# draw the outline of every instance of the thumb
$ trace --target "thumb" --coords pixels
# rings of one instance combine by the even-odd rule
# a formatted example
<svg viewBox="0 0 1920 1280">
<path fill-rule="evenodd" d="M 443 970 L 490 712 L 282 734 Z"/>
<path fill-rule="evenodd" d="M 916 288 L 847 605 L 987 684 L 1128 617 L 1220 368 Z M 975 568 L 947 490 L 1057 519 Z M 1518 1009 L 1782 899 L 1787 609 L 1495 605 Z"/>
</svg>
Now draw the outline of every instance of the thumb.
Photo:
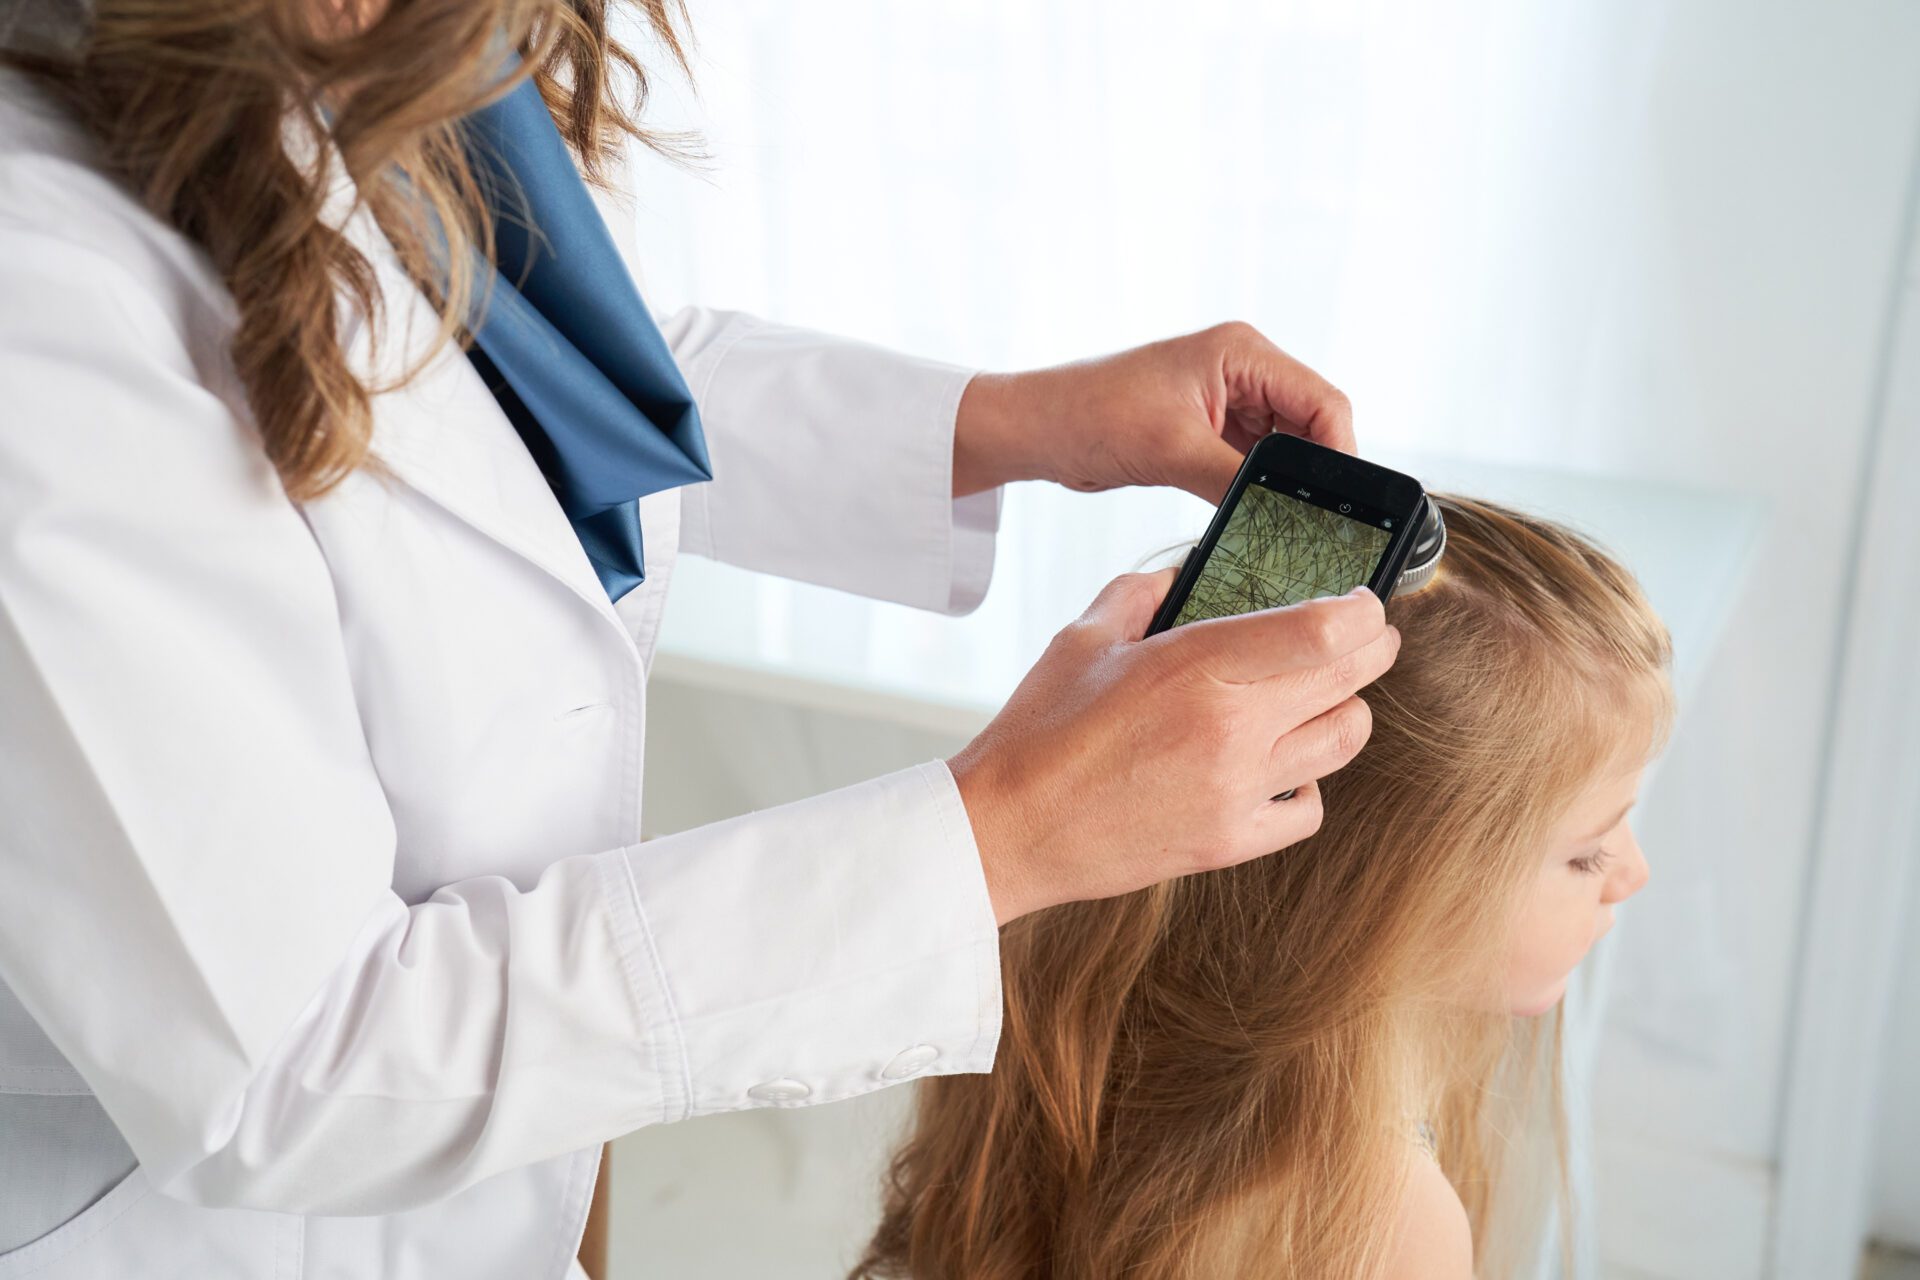
<svg viewBox="0 0 1920 1280">
<path fill-rule="evenodd" d="M 1171 566 L 1151 573 L 1128 573 L 1115 578 L 1102 589 L 1081 616 L 1081 621 L 1114 638 L 1136 641 L 1142 638 L 1179 573 L 1179 566 Z"/>
</svg>

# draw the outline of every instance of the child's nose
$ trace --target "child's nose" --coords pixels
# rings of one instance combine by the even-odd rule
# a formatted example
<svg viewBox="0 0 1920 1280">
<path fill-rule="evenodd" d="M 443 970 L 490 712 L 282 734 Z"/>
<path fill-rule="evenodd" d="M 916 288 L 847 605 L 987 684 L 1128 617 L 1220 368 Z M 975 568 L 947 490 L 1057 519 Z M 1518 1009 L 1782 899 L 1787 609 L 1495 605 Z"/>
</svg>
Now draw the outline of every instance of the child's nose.
<svg viewBox="0 0 1920 1280">
<path fill-rule="evenodd" d="M 1636 837 L 1628 830 L 1625 839 L 1626 846 L 1617 860 L 1615 870 L 1608 880 L 1603 896 L 1607 903 L 1622 902 L 1638 893 L 1646 884 L 1650 875 L 1650 868 Z"/>
</svg>

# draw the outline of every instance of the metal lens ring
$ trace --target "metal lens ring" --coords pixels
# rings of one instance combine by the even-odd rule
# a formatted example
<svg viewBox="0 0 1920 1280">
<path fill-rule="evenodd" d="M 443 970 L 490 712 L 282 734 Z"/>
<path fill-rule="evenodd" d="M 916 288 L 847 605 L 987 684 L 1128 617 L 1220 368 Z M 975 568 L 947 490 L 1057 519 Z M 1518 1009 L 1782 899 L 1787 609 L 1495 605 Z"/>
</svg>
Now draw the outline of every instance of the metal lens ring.
<svg viewBox="0 0 1920 1280">
<path fill-rule="evenodd" d="M 1438 505 L 1429 498 L 1426 503 L 1426 511 L 1421 530 L 1414 540 L 1413 547 L 1395 585 L 1395 594 L 1406 594 L 1419 590 L 1431 581 L 1444 552 L 1446 543 L 1445 523 Z"/>
</svg>

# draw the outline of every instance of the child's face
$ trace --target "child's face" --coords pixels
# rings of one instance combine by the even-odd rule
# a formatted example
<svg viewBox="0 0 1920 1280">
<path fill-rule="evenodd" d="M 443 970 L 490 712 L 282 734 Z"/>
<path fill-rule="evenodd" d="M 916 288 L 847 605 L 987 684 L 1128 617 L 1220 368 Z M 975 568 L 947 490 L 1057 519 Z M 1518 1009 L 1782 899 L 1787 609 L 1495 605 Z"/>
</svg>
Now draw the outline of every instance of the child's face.
<svg viewBox="0 0 1920 1280">
<path fill-rule="evenodd" d="M 1648 880 L 1648 865 L 1625 817 L 1637 797 L 1643 765 L 1597 779 L 1563 817 L 1555 829 L 1536 877 L 1523 893 L 1508 966 L 1507 995 L 1510 1011 L 1522 1017 L 1543 1014 L 1561 999 L 1572 970 L 1613 924 L 1614 906 L 1637 893 Z"/>
</svg>

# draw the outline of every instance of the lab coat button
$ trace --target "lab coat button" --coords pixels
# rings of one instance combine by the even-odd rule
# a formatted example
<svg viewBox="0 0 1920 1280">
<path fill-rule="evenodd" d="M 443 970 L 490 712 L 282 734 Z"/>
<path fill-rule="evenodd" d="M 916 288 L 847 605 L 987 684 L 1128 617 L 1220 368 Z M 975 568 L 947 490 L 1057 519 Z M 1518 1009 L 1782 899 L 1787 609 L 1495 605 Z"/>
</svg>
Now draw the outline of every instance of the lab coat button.
<svg viewBox="0 0 1920 1280">
<path fill-rule="evenodd" d="M 778 1079 L 753 1086 L 747 1090 L 748 1096 L 757 1101 L 773 1103 L 799 1101 L 809 1096 L 813 1090 L 806 1083 L 792 1079 Z"/>
<path fill-rule="evenodd" d="M 940 1055 L 939 1050 L 931 1046 L 922 1044 L 905 1050 L 892 1059 L 881 1071 L 882 1078 L 892 1080 L 906 1079 L 919 1074 L 934 1063 Z"/>
</svg>

